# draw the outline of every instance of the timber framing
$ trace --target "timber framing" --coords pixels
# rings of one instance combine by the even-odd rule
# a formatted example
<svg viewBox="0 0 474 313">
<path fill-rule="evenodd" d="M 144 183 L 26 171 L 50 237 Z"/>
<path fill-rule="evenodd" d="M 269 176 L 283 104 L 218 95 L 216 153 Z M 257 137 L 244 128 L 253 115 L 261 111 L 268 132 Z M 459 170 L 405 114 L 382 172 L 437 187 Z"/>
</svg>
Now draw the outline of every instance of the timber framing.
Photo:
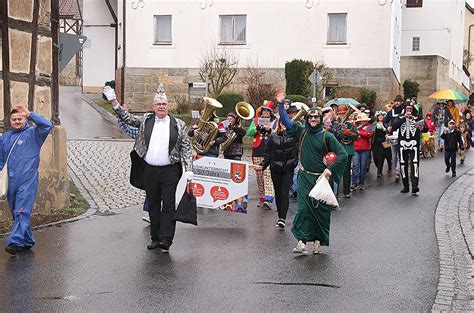
<svg viewBox="0 0 474 313">
<path fill-rule="evenodd" d="M 1 18 L 2 36 L 2 69 L 8 69 L 2 73 L 3 85 L 3 99 L 4 121 L 3 125 L 4 129 L 8 128 L 10 125 L 9 117 L 10 115 L 10 102 L 11 98 L 10 91 L 10 83 L 9 70 L 10 66 L 9 49 L 9 33 L 8 29 L 9 25 L 8 12 L 8 1 L 1 1 L 1 10 L 0 14 Z"/>
<path fill-rule="evenodd" d="M 34 111 L 34 100 L 35 90 L 36 76 L 37 50 L 37 44 L 38 40 L 37 37 L 38 29 L 39 7 L 39 1 L 34 1 L 33 12 L 33 19 L 31 25 L 31 29 L 32 29 L 31 33 L 32 37 L 31 45 L 29 75 L 29 79 L 28 83 L 29 85 L 28 104 L 28 108 L 30 111 Z"/>
</svg>

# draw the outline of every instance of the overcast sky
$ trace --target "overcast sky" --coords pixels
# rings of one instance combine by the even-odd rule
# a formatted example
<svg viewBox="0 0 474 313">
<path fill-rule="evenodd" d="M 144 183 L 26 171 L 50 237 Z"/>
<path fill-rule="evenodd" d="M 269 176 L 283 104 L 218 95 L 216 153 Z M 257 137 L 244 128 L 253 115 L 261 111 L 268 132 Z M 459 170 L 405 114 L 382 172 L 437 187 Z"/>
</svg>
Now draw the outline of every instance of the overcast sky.
<svg viewBox="0 0 474 313">
<path fill-rule="evenodd" d="M 466 0 L 466 1 L 472 8 L 474 5 L 474 0 Z"/>
</svg>

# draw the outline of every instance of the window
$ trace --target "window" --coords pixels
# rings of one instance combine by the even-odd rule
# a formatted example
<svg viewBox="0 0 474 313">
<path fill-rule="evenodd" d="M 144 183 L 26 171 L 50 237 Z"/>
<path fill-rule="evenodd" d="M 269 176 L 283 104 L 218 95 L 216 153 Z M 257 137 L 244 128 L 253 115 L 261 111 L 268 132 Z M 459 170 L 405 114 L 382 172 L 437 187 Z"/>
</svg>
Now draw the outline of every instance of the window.
<svg viewBox="0 0 474 313">
<path fill-rule="evenodd" d="M 412 51 L 420 51 L 420 37 L 413 37 L 412 40 Z"/>
<path fill-rule="evenodd" d="M 423 1 L 421 0 L 407 0 L 406 5 L 407 9 L 408 8 L 423 7 L 422 6 Z"/>
<path fill-rule="evenodd" d="M 336 14 L 328 14 L 328 27 L 327 44 L 347 44 L 347 13 L 338 13 Z"/>
<path fill-rule="evenodd" d="M 246 44 L 246 15 L 220 15 L 220 44 Z"/>
<path fill-rule="evenodd" d="M 172 34 L 171 30 L 172 26 L 172 16 L 170 15 L 155 15 L 154 18 L 154 43 L 157 44 L 171 44 L 172 42 Z"/>
</svg>

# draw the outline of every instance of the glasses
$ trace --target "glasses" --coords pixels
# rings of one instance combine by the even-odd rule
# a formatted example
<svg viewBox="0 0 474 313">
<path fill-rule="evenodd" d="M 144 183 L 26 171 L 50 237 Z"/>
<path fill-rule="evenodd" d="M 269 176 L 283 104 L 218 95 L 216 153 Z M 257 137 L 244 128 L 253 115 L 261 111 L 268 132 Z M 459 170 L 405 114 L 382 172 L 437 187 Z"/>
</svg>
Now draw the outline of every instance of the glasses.
<svg viewBox="0 0 474 313">
<path fill-rule="evenodd" d="M 319 116 L 317 115 L 309 115 L 308 117 L 308 121 L 310 119 L 319 119 Z"/>
<path fill-rule="evenodd" d="M 155 106 L 166 106 L 167 104 L 168 103 L 164 103 L 158 102 L 160 103 L 154 103 Z"/>
</svg>

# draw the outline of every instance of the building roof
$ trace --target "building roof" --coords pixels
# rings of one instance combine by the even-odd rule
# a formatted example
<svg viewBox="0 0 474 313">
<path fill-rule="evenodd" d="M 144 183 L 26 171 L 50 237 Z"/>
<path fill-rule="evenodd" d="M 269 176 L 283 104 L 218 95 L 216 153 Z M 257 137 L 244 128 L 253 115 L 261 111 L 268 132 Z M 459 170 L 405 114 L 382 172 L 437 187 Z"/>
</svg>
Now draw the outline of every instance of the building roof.
<svg viewBox="0 0 474 313">
<path fill-rule="evenodd" d="M 83 0 L 59 0 L 59 11 L 60 17 L 70 17 L 68 18 L 73 19 L 82 20 Z"/>
</svg>

